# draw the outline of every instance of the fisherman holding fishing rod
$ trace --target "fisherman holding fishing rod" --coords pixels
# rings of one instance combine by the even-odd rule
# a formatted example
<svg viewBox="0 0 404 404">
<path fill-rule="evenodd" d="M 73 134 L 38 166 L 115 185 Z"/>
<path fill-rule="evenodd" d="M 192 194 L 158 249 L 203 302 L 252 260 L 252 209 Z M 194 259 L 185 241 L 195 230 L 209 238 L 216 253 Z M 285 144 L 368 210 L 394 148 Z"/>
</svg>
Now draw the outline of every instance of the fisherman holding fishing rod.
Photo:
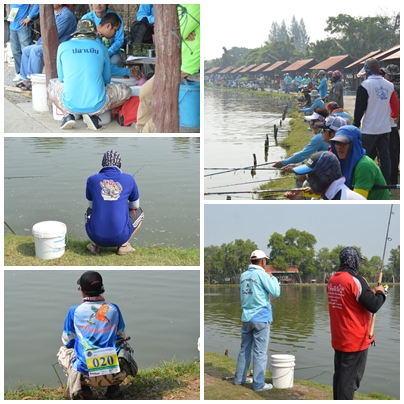
<svg viewBox="0 0 404 404">
<path fill-rule="evenodd" d="M 365 371 L 369 345 L 374 344 L 374 336 L 371 330 L 371 313 L 376 313 L 386 301 L 386 290 L 381 284 L 371 290 L 365 278 L 358 274 L 362 258 L 359 252 L 353 247 L 346 247 L 340 253 L 340 268 L 329 280 L 327 286 L 331 333 L 331 344 L 335 351 L 334 360 L 333 395 L 334 400 L 354 400 L 354 392 L 358 389 Z"/>
<path fill-rule="evenodd" d="M 140 196 L 136 182 L 132 175 L 121 172 L 121 156 L 117 151 L 109 150 L 104 155 L 102 161 L 102 170 L 98 173 L 88 178 L 86 189 L 86 197 L 89 202 L 89 207 L 85 215 L 86 220 L 85 229 L 92 243 L 87 245 L 87 249 L 93 254 L 100 254 L 100 247 L 117 247 L 117 255 L 123 255 L 134 252 L 136 250 L 130 245 L 129 241 L 139 229 L 144 218 L 144 214 L 140 206 L 139 200 Z"/>
<path fill-rule="evenodd" d="M 71 399 L 91 399 L 93 395 L 90 386 L 108 387 L 104 395 L 108 399 L 113 399 L 123 396 L 123 391 L 119 386 L 128 375 L 136 376 L 138 368 L 133 356 L 134 351 L 127 341 L 131 338 L 125 336 L 125 324 L 119 308 L 116 304 L 106 301 L 102 294 L 105 292 L 102 276 L 97 272 L 93 271 L 84 272 L 77 282 L 82 296 L 82 303 L 71 307 L 68 312 L 65 320 L 62 337 L 63 345 L 57 354 L 59 364 L 68 378 L 65 397 Z"/>
<path fill-rule="evenodd" d="M 254 250 L 250 257 L 251 263 L 246 271 L 240 276 L 240 294 L 242 309 L 242 337 L 241 346 L 238 358 L 236 371 L 233 384 L 238 385 L 245 383 L 253 383 L 253 391 L 262 391 L 272 389 L 273 385 L 265 382 L 265 376 L 268 356 L 267 355 L 270 331 L 270 324 L 273 320 L 270 299 L 270 295 L 276 298 L 280 296 L 280 287 L 277 278 L 265 271 L 267 256 L 262 250 Z M 251 361 L 251 352 L 253 349 L 253 378 L 246 377 Z"/>
</svg>

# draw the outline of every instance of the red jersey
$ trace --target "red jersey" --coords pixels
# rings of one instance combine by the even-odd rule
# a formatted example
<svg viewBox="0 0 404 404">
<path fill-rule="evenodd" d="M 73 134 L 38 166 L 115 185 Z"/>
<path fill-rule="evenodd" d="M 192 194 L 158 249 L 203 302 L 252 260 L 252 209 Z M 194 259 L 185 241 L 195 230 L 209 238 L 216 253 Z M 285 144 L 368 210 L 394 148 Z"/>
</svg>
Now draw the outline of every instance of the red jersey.
<svg viewBox="0 0 404 404">
<path fill-rule="evenodd" d="M 346 271 L 337 271 L 330 279 L 327 286 L 331 333 L 331 342 L 334 349 L 344 352 L 357 352 L 367 349 L 374 339 L 369 337 L 371 317 L 371 313 L 360 301 L 363 292 L 370 292 L 369 287 L 363 277 L 356 277 Z M 364 290 L 364 285 L 367 290 Z"/>
</svg>

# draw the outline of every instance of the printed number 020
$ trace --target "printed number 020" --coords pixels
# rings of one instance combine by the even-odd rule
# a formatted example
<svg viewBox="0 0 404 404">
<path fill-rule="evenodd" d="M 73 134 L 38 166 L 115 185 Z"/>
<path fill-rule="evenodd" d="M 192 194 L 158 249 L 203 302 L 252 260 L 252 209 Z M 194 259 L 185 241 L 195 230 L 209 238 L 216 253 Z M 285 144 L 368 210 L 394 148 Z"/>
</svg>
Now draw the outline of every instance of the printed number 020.
<svg viewBox="0 0 404 404">
<path fill-rule="evenodd" d="M 109 357 L 101 357 L 100 360 L 96 358 L 95 357 L 92 361 L 94 367 L 105 366 L 108 364 L 109 365 L 113 365 L 114 361 L 114 358 L 111 356 L 107 356 Z M 101 364 L 100 362 L 101 360 Z"/>
</svg>

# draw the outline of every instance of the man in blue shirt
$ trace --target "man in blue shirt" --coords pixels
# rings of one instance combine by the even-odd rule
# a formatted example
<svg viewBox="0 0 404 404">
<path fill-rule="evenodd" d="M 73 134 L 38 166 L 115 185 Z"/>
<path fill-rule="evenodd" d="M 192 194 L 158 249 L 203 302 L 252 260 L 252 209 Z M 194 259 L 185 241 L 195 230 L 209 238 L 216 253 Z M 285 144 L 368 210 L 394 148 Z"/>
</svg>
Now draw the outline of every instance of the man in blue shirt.
<svg viewBox="0 0 404 404">
<path fill-rule="evenodd" d="M 251 262 L 247 270 L 240 276 L 240 295 L 242 310 L 242 337 L 241 346 L 238 358 L 236 371 L 233 384 L 238 385 L 245 383 L 252 383 L 254 391 L 262 391 L 271 389 L 273 385 L 265 383 L 265 378 L 268 355 L 267 357 L 270 329 L 270 324 L 273 320 L 270 299 L 270 295 L 276 298 L 280 296 L 280 288 L 278 280 L 270 273 L 265 272 L 267 256 L 262 250 L 254 250 L 250 256 Z M 247 378 L 247 374 L 251 360 L 251 353 L 252 349 L 254 353 L 253 364 L 253 379 Z"/>
<path fill-rule="evenodd" d="M 42 37 L 38 41 L 36 45 L 27 46 L 23 51 L 22 55 L 21 64 L 20 75 L 23 81 L 16 86 L 24 90 L 31 90 L 31 75 L 41 73 L 43 66 L 43 60 Z M 77 24 L 73 14 L 66 5 L 54 4 L 54 13 L 59 42 L 60 43 L 64 42 L 70 39 L 72 34 L 75 32 Z"/>
<path fill-rule="evenodd" d="M 141 21 L 145 16 L 150 24 L 154 24 L 154 9 L 153 4 L 140 4 L 139 7 L 137 14 L 137 21 Z"/>
<path fill-rule="evenodd" d="M 14 58 L 14 62 L 16 75 L 12 81 L 17 82 L 21 80 L 20 71 L 22 52 L 24 48 L 32 44 L 31 35 L 31 21 L 39 15 L 39 4 L 11 4 L 10 13 L 7 20 L 10 21 L 10 41 L 12 53 Z"/>
<path fill-rule="evenodd" d="M 321 99 L 322 99 L 327 95 L 328 89 L 328 81 L 326 77 L 326 74 L 324 70 L 320 70 L 318 74 L 318 75 L 320 79 L 320 84 L 319 84 L 317 89 L 319 93 Z"/>
<path fill-rule="evenodd" d="M 58 45 L 57 62 L 58 79 L 50 79 L 48 88 L 49 98 L 58 108 L 66 114 L 62 121 L 61 129 L 71 129 L 75 124 L 74 113 L 83 114 L 83 119 L 90 130 L 98 130 L 102 128 L 99 124 L 99 115 L 122 105 L 130 98 L 132 93 L 130 88 L 124 84 L 110 84 L 111 78 L 111 63 L 107 49 L 102 43 L 97 40 L 98 33 L 95 24 L 91 19 L 78 21 L 77 30 L 73 35 L 73 39 Z M 112 31 L 117 29 L 112 27 Z"/>
<path fill-rule="evenodd" d="M 102 276 L 97 272 L 93 271 L 84 272 L 77 282 L 82 296 L 82 303 L 71 307 L 68 312 L 64 324 L 62 338 L 63 345 L 57 354 L 59 363 L 68 378 L 65 397 L 72 399 L 89 399 L 93 396 L 90 386 L 108 386 L 104 397 L 111 399 L 116 398 L 122 395 L 122 391 L 118 385 L 129 375 L 136 376 L 137 366 L 132 356 L 134 351 L 126 341 L 125 330 L 125 324 L 119 308 L 116 304 L 106 301 L 102 294 L 105 292 Z"/>
<path fill-rule="evenodd" d="M 87 211 L 87 216 L 86 231 L 91 241 L 87 248 L 91 253 L 96 254 L 100 252 L 100 246 L 107 247 L 114 247 L 118 246 L 117 254 L 122 255 L 136 251 L 128 242 L 141 226 L 144 216 L 139 200 L 140 197 L 137 185 L 132 175 L 126 174 L 121 171 L 121 157 L 119 153 L 113 150 L 109 150 L 104 154 L 102 162 L 103 169 L 98 173 L 88 178 L 86 189 L 86 197 L 89 202 L 89 207 Z"/>
</svg>

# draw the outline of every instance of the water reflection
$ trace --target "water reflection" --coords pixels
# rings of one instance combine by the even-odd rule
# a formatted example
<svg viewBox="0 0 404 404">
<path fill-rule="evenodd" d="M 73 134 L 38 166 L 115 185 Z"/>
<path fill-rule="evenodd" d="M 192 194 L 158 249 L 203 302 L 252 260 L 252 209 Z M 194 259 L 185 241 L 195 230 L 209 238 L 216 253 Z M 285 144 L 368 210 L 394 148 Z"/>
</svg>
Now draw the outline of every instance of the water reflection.
<svg viewBox="0 0 404 404">
<path fill-rule="evenodd" d="M 181 248 L 199 247 L 200 171 L 200 138 L 53 138 L 44 137 L 26 138 L 8 137 L 4 139 L 5 211 L 5 220 L 17 234 L 29 234 L 33 225 L 44 220 L 57 220 L 66 223 L 69 236 L 76 239 L 87 239 L 83 217 L 87 204 L 85 196 L 85 186 L 87 178 L 101 169 L 101 162 L 104 152 L 109 149 L 118 150 L 122 157 L 122 170 L 130 174 L 134 174 L 139 187 L 141 204 L 146 216 L 141 229 L 136 235 L 134 243 L 143 245 L 148 244 L 169 245 Z"/>
<path fill-rule="evenodd" d="M 332 386 L 333 363 L 326 287 L 322 285 L 299 286 L 290 285 L 282 287 L 280 297 L 272 300 L 274 319 L 271 329 L 269 349 L 270 354 L 283 353 L 296 355 L 295 378 L 300 379 L 309 379 Z M 376 347 L 370 347 L 365 376 L 361 384 L 360 392 L 381 392 L 398 398 L 400 393 L 399 385 L 400 357 L 400 285 L 391 286 L 386 302 L 377 316 L 375 332 L 376 340 Z M 204 306 L 205 338 L 205 351 L 222 353 L 225 349 L 229 349 L 229 356 L 236 360 L 240 344 L 241 312 L 238 286 L 205 286 Z"/>
</svg>

